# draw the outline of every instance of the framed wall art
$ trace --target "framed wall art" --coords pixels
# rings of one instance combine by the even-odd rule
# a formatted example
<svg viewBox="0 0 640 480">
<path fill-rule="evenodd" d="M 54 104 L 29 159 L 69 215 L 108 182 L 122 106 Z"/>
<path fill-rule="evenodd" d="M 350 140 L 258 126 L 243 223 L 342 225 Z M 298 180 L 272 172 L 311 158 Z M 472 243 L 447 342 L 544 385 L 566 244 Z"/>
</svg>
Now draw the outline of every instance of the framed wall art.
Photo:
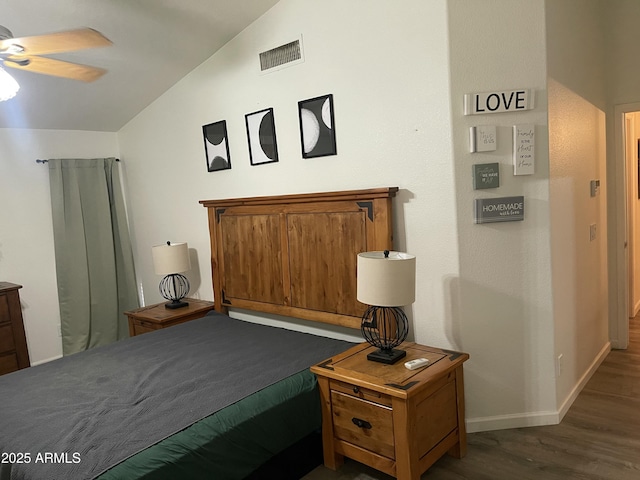
<svg viewBox="0 0 640 480">
<path fill-rule="evenodd" d="M 226 122 L 224 120 L 202 126 L 206 154 L 207 168 L 209 172 L 231 169 L 231 162 L 227 135 Z"/>
<path fill-rule="evenodd" d="M 333 155 L 337 154 L 336 150 L 335 127 L 333 105 L 333 96 L 330 94 L 298 102 L 299 117 L 301 137 L 302 154 L 303 158 L 308 158 Z"/>
<path fill-rule="evenodd" d="M 278 162 L 278 156 L 273 109 L 269 108 L 245 115 L 245 119 L 250 159 L 251 165 L 257 165 L 269 163 Z"/>
<path fill-rule="evenodd" d="M 477 164 L 473 165 L 473 184 L 474 190 L 483 189 L 496 188 L 500 186 L 499 163 Z"/>
</svg>

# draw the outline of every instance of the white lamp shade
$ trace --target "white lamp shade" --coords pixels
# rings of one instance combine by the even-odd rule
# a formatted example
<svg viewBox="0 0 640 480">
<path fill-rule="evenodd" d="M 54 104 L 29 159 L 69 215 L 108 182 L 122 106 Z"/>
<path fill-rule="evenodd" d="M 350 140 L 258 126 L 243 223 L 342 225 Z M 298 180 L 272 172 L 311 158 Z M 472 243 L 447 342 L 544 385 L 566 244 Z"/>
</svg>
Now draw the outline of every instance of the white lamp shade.
<svg viewBox="0 0 640 480">
<path fill-rule="evenodd" d="M 153 246 L 152 251 L 154 270 L 157 275 L 165 275 L 184 272 L 190 270 L 190 261 L 187 243 L 166 243 L 168 244 Z"/>
<path fill-rule="evenodd" d="M 394 251 L 390 251 L 387 259 L 383 251 L 367 252 L 358 254 L 357 263 L 357 300 L 365 304 L 375 306 L 384 306 L 395 307 L 409 305 L 415 301 L 415 271 L 416 259 L 414 255 Z"/>
</svg>

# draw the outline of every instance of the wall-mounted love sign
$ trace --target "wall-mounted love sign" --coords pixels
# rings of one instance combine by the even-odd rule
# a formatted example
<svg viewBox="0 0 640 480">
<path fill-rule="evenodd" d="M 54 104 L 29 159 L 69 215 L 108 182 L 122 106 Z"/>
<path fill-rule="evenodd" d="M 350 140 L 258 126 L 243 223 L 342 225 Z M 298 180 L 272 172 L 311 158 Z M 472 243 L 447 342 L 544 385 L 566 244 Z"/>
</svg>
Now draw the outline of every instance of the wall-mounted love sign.
<svg viewBox="0 0 640 480">
<path fill-rule="evenodd" d="M 500 91 L 480 93 L 464 94 L 464 115 L 484 114 L 499 113 L 530 110 L 534 108 L 534 92 L 529 89 L 517 89 L 519 90 Z"/>
</svg>

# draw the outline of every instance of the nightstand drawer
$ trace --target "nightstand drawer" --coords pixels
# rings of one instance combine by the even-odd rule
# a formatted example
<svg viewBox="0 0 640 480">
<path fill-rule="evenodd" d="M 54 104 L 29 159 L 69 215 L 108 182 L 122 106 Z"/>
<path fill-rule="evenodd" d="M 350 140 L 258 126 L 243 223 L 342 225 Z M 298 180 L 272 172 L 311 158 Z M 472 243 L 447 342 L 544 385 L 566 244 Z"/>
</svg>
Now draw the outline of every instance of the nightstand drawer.
<svg viewBox="0 0 640 480">
<path fill-rule="evenodd" d="M 136 319 L 132 321 L 132 325 L 134 330 L 134 335 L 137 335 L 165 328 L 183 323 L 184 323 L 193 319 L 190 317 L 186 317 L 182 318 L 177 318 L 172 321 L 168 321 L 161 324 L 152 321 L 142 320 Z"/>
<path fill-rule="evenodd" d="M 133 320 L 132 324 L 134 332 L 134 335 L 138 335 L 156 330 L 158 329 L 157 324 L 150 322 L 139 320 Z"/>
<path fill-rule="evenodd" d="M 367 388 L 360 387 L 352 384 L 335 380 L 330 380 L 330 389 L 337 391 L 366 400 L 391 407 L 392 403 L 391 397 Z"/>
<path fill-rule="evenodd" d="M 336 438 L 345 441 L 394 460 L 395 454 L 392 409 L 387 406 L 365 400 L 336 391 L 331 391 L 331 398 L 334 434 Z"/>
</svg>

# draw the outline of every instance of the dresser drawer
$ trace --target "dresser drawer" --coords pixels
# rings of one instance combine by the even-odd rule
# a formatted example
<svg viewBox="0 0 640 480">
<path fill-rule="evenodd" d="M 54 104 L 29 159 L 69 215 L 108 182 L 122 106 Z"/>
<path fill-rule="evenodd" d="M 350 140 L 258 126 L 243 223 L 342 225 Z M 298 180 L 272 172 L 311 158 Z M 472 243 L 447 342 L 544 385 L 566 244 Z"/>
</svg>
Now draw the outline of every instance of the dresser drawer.
<svg viewBox="0 0 640 480">
<path fill-rule="evenodd" d="M 15 345 L 14 341 L 13 330 L 11 324 L 5 324 L 0 326 L 0 356 L 4 353 L 11 352 L 15 351 Z"/>
<path fill-rule="evenodd" d="M 0 324 L 8 322 L 12 321 L 11 320 L 11 318 L 9 308 L 8 300 L 6 295 L 0 295 Z"/>
<path fill-rule="evenodd" d="M 19 285 L 6 282 L 0 282 L 0 375 L 14 371 L 23 368 L 29 367 L 29 357 L 23 323 L 22 312 L 18 290 L 23 287 Z"/>
<path fill-rule="evenodd" d="M 19 370 L 17 357 L 15 353 L 4 355 L 0 354 L 0 375 L 13 372 Z"/>
<path fill-rule="evenodd" d="M 392 411 L 390 407 L 366 400 L 334 390 L 331 394 L 332 416 L 334 434 L 336 438 L 353 444 L 391 459 L 395 459 L 395 447 L 393 427 Z"/>
</svg>

